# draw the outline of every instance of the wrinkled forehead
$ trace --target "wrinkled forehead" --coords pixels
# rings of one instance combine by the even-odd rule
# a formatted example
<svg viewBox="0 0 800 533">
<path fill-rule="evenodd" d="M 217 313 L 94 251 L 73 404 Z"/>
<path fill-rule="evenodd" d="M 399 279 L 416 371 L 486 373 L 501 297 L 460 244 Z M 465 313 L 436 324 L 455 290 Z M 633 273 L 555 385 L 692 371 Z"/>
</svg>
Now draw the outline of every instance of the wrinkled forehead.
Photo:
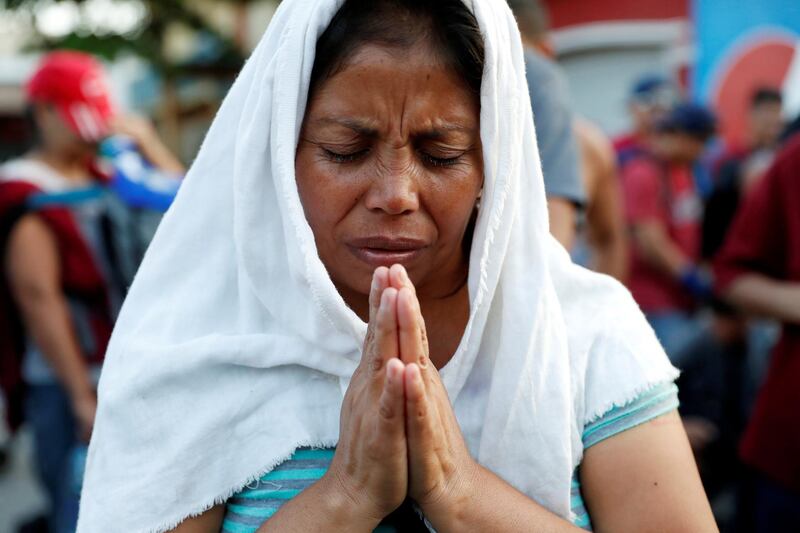
<svg viewBox="0 0 800 533">
<path fill-rule="evenodd" d="M 438 67 L 451 69 L 465 81 L 464 85 L 479 94 L 485 58 L 484 43 L 479 24 L 470 8 L 460 0 L 440 0 L 433 4 L 396 0 L 349 0 L 339 5 L 328 22 L 317 37 L 313 65 L 309 82 L 309 96 L 313 95 L 320 85 L 346 68 L 362 59 L 364 47 L 381 47 L 395 57 L 387 58 L 388 62 L 398 62 L 412 55 L 424 57 L 426 61 Z"/>
</svg>

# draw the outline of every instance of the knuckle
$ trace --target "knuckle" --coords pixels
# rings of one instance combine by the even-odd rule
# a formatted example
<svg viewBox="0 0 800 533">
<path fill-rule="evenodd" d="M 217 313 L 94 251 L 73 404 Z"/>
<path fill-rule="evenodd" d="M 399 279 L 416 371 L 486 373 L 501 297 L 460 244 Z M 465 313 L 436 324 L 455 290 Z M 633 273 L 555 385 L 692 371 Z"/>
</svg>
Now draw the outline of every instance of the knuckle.
<svg viewBox="0 0 800 533">
<path fill-rule="evenodd" d="M 381 418 L 388 421 L 394 419 L 395 411 L 391 405 L 384 401 L 382 401 L 379 407 L 379 414 Z"/>
<path fill-rule="evenodd" d="M 383 368 L 384 364 L 383 358 L 377 355 L 373 355 L 370 359 L 369 366 L 370 364 L 370 369 L 374 372 L 379 372 Z"/>
<path fill-rule="evenodd" d="M 370 326 L 367 331 L 364 342 L 363 350 L 364 352 L 368 351 L 368 349 L 372 344 L 374 340 L 375 333 L 374 332 L 374 327 Z"/>
</svg>

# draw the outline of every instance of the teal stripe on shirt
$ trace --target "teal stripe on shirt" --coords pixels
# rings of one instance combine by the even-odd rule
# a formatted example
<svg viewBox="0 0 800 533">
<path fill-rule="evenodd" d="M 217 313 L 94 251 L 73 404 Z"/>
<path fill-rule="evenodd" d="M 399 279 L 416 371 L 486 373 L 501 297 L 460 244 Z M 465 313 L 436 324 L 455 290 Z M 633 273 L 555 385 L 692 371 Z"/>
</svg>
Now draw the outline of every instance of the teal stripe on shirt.
<svg viewBox="0 0 800 533">
<path fill-rule="evenodd" d="M 584 429 L 582 439 L 585 449 L 590 447 L 611 436 L 634 427 L 678 408 L 677 386 L 670 382 L 655 387 L 644 393 L 631 402 L 621 407 L 614 407 L 599 419 L 587 425 Z"/>
<path fill-rule="evenodd" d="M 612 408 L 598 419 L 585 426 L 582 436 L 584 450 L 610 437 L 647 422 L 674 410 L 678 407 L 678 388 L 674 383 L 668 382 L 653 387 L 625 405 Z M 575 517 L 573 521 L 575 525 L 588 531 L 592 530 L 590 517 L 579 489 L 576 500 L 574 490 L 576 486 L 580 489 L 579 466 L 573 478 L 573 496 L 570 504 Z"/>
<path fill-rule="evenodd" d="M 334 449 L 317 449 L 301 448 L 296 451 L 291 458 L 238 493 L 228 501 L 222 528 L 222 533 L 253 533 L 287 501 L 322 477 L 326 471 L 334 455 Z M 673 410 L 678 407 L 677 388 L 673 383 L 665 383 L 647 391 L 628 404 L 613 408 L 598 419 L 585 427 L 582 436 L 584 450 L 614 435 L 644 423 Z M 571 484 L 571 508 L 575 525 L 591 532 L 591 520 L 582 498 L 579 472 L 577 468 Z M 393 527 L 381 525 L 374 531 L 384 533 L 397 530 Z"/>
</svg>

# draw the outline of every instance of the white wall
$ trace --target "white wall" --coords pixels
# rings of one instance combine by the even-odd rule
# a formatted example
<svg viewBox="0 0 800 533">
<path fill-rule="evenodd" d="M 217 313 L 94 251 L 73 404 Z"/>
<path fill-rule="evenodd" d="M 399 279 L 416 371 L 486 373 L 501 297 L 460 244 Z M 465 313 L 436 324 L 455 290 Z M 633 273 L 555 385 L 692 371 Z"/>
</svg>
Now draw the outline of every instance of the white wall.
<svg viewBox="0 0 800 533">
<path fill-rule="evenodd" d="M 553 44 L 568 81 L 571 100 L 577 113 L 593 121 L 610 135 L 616 135 L 628 130 L 627 98 L 634 82 L 644 74 L 655 73 L 670 76 L 677 72 L 679 67 L 691 61 L 692 50 L 689 45 L 688 24 L 684 19 L 660 21 L 636 21 L 596 23 L 570 27 L 553 32 Z"/>
<path fill-rule="evenodd" d="M 558 58 L 568 80 L 571 99 L 576 113 L 589 119 L 601 127 L 607 134 L 616 135 L 628 130 L 627 99 L 631 86 L 642 74 L 651 73 L 667 74 L 667 69 L 663 62 L 663 50 L 649 45 L 637 48 L 600 49 L 569 54 Z"/>
</svg>

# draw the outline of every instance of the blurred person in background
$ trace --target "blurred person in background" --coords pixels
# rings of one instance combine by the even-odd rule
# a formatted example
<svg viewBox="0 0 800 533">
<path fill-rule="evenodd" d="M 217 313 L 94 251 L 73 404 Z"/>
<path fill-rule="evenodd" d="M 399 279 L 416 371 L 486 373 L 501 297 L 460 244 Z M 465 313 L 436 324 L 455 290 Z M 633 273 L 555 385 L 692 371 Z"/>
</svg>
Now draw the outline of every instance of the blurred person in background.
<svg viewBox="0 0 800 533">
<path fill-rule="evenodd" d="M 581 172 L 586 192 L 586 201 L 585 218 L 582 224 L 572 254 L 575 261 L 602 273 L 610 275 L 621 281 L 625 281 L 629 265 L 628 250 L 628 242 L 623 209 L 622 194 L 614 149 L 608 138 L 599 127 L 583 118 L 576 118 L 574 125 L 575 132 L 579 147 L 581 160 Z"/>
<path fill-rule="evenodd" d="M 628 109 L 632 125 L 631 131 L 616 138 L 613 143 L 617 156 L 618 163 L 621 169 L 630 161 L 644 154 L 649 150 L 650 144 L 657 131 L 658 122 L 678 103 L 678 92 L 674 84 L 667 78 L 658 74 L 646 74 L 639 78 L 632 87 L 628 102 Z"/>
<path fill-rule="evenodd" d="M 779 154 L 767 173 L 745 198 L 714 264 L 717 292 L 738 309 L 752 315 L 771 318 L 783 324 L 782 336 L 773 351 L 766 379 L 759 393 L 740 448 L 741 459 L 755 472 L 753 529 L 742 529 L 761 533 L 795 531 L 800 523 L 800 370 L 800 179 L 800 136 L 794 135 Z"/>
<path fill-rule="evenodd" d="M 546 8 L 538 0 L 508 0 L 517 21 L 525 49 L 526 75 L 537 133 L 537 139 L 544 176 L 551 232 L 565 248 L 570 249 L 575 237 L 578 210 L 585 203 L 586 195 L 580 173 L 578 148 L 573 129 L 573 115 L 568 99 L 566 80 L 558 65 L 552 59 L 553 51 L 548 39 L 549 23 Z"/>
<path fill-rule="evenodd" d="M 715 166 L 714 185 L 706 204 L 703 228 L 703 257 L 712 258 L 721 245 L 738 208 L 742 195 L 764 174 L 774 158 L 784 126 L 782 115 L 782 98 L 779 90 L 770 88 L 760 88 L 753 93 L 750 107 L 746 146 L 736 146 L 728 148 Z"/>
<path fill-rule="evenodd" d="M 754 181 L 763 176 L 774 159 L 778 149 L 780 137 L 785 125 L 782 115 L 782 95 L 780 89 L 771 87 L 763 87 L 758 89 L 753 93 L 749 115 L 748 130 L 749 141 L 747 158 L 743 168 L 743 178 L 745 187 L 751 186 Z"/>
<path fill-rule="evenodd" d="M 622 170 L 622 179 L 627 223 L 632 239 L 632 248 L 628 286 L 666 350 L 673 363 L 681 369 L 687 362 L 680 359 L 682 350 L 701 330 L 694 316 L 697 301 L 710 295 L 710 282 L 698 266 L 700 247 L 700 229 L 702 206 L 694 185 L 692 166 L 703 153 L 706 143 L 715 132 L 715 118 L 709 110 L 698 105 L 685 103 L 677 106 L 661 120 L 650 142 L 650 150 L 631 159 Z"/>
<path fill-rule="evenodd" d="M 24 420 L 33 432 L 37 470 L 50 502 L 49 531 L 74 531 L 77 512 L 75 477 L 70 472 L 80 472 L 80 442 L 88 442 L 95 416 L 97 380 L 114 319 L 138 263 L 131 240 L 127 211 L 133 197 L 108 192 L 124 190 L 123 182 L 129 182 L 127 189 L 146 188 L 153 180 L 135 172 L 134 155 L 130 147 L 116 150 L 104 163 L 97 157 L 102 142 L 132 143 L 151 167 L 176 176 L 183 172 L 183 167 L 166 148 L 146 120 L 117 114 L 100 64 L 91 55 L 64 51 L 47 54 L 25 87 L 37 143 L 26 155 L 0 166 L 0 248 L 3 260 L 0 281 L 0 328 L 0 356 L 4 371 L 3 386 L 16 396 L 24 389 Z M 152 193 L 161 198 L 174 196 L 176 185 L 170 193 L 165 186 Z"/>
<path fill-rule="evenodd" d="M 686 369 L 681 389 L 684 416 L 698 416 L 713 423 L 717 430 L 717 436 L 704 459 L 704 480 L 712 498 L 716 487 L 723 489 L 739 476 L 737 448 L 754 401 L 755 393 L 761 382 L 776 335 L 776 327 L 770 320 L 748 321 L 738 310 L 719 298 L 710 300 L 712 310 L 710 328 L 688 349 L 687 358 L 696 362 L 696 367 Z M 703 216 L 701 254 L 703 263 L 711 263 L 724 242 L 741 203 L 763 175 L 775 156 L 783 124 L 781 113 L 782 100 L 780 91 L 770 88 L 759 88 L 751 96 L 746 145 L 729 147 L 712 167 L 713 176 L 711 192 L 706 199 Z"/>
<path fill-rule="evenodd" d="M 708 407 L 688 393 L 699 380 L 702 390 L 716 370 L 701 366 L 706 361 L 692 349 L 704 335 L 705 330 L 696 313 L 699 303 L 705 302 L 711 294 L 710 276 L 700 264 L 702 202 L 696 189 L 692 168 L 704 153 L 707 142 L 715 132 L 715 118 L 709 109 L 690 103 L 683 103 L 676 106 L 658 122 L 647 148 L 627 161 L 621 171 L 627 225 L 631 239 L 630 269 L 627 284 L 674 365 L 684 371 L 680 382 L 681 414 L 692 448 L 698 457 L 718 435 L 718 428 L 707 415 Z"/>
</svg>

